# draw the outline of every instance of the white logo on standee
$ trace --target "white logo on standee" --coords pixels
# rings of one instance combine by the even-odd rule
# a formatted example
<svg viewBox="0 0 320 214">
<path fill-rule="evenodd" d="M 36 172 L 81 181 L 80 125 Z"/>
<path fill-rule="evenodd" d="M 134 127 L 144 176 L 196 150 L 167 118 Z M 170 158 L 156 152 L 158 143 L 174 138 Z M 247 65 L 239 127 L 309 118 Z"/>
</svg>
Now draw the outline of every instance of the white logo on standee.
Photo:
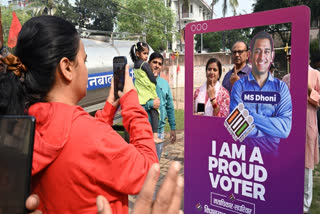
<svg viewBox="0 0 320 214">
<path fill-rule="evenodd" d="M 192 32 L 204 30 L 207 30 L 208 26 L 207 23 L 202 23 L 204 24 L 196 24 L 198 25 L 194 24 L 191 26 L 191 30 Z"/>
</svg>

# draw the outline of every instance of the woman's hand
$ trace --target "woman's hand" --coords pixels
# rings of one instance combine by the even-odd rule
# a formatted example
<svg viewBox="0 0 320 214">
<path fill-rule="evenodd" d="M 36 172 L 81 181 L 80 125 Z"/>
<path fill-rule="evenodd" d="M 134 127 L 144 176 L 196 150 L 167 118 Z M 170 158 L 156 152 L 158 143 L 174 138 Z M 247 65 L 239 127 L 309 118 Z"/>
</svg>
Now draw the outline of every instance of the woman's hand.
<svg viewBox="0 0 320 214">
<path fill-rule="evenodd" d="M 160 170 L 159 164 L 154 164 L 149 171 L 148 175 L 142 188 L 136 201 L 131 214 L 169 214 L 181 214 L 183 213 L 180 209 L 184 183 L 183 178 L 178 174 L 180 169 L 180 165 L 177 161 L 171 164 L 171 165 L 164 181 L 160 189 L 153 204 L 153 200 L 152 200 L 157 181 L 159 176 Z M 98 214 L 112 214 L 110 206 L 107 200 L 102 196 L 98 196 L 97 199 Z"/>
<path fill-rule="evenodd" d="M 212 87 L 211 83 L 209 86 L 208 84 L 207 90 L 208 96 L 210 100 L 214 98 L 215 96 L 215 90 L 213 85 Z"/>
<path fill-rule="evenodd" d="M 114 96 L 114 78 L 112 78 L 111 85 L 109 92 L 109 94 L 107 100 L 107 101 L 115 107 L 117 107 L 119 104 L 119 99 L 116 100 Z"/>
<path fill-rule="evenodd" d="M 26 201 L 25 205 L 28 210 L 32 211 L 32 212 L 28 214 L 41 214 L 43 213 L 39 210 L 36 210 L 40 203 L 40 200 L 38 196 L 34 194 L 33 194 L 29 196 Z"/>
<path fill-rule="evenodd" d="M 118 94 L 120 98 L 126 93 L 132 89 L 135 89 L 132 79 L 129 74 L 129 67 L 130 66 L 126 65 L 125 70 L 125 81 L 123 91 L 118 91 Z M 114 96 L 114 78 L 112 78 L 111 86 L 109 92 L 108 99 L 106 100 L 114 106 L 117 107 L 119 103 L 119 99 L 116 100 Z"/>
<path fill-rule="evenodd" d="M 125 94 L 131 90 L 134 89 L 135 91 L 135 85 L 134 87 L 133 81 L 129 74 L 129 67 L 130 66 L 126 65 L 125 72 L 125 82 L 124 87 L 122 92 L 120 91 L 118 91 L 118 94 L 120 98 Z"/>
</svg>

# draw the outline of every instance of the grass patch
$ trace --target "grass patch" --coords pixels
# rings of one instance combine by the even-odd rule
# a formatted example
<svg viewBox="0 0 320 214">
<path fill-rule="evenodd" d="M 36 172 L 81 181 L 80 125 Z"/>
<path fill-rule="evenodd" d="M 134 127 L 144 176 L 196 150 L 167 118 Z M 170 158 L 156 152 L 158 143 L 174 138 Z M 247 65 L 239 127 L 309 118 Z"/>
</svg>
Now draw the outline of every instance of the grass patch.
<svg viewBox="0 0 320 214">
<path fill-rule="evenodd" d="M 176 127 L 176 130 L 184 130 L 184 110 L 182 110 L 178 109 L 180 110 L 175 110 Z M 165 132 L 167 132 L 171 130 L 169 124 L 167 120 L 166 119 Z"/>
<path fill-rule="evenodd" d="M 315 214 L 320 214 L 320 165 L 318 164 L 315 168 L 313 174 L 313 191 L 312 202 L 310 210 L 310 213 Z"/>
</svg>

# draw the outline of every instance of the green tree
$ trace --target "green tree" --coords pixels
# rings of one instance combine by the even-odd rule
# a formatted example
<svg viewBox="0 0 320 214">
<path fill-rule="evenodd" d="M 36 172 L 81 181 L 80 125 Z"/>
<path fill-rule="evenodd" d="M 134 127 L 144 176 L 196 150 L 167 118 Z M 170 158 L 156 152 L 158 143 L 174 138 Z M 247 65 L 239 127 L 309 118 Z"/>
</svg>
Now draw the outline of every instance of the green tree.
<svg viewBox="0 0 320 214">
<path fill-rule="evenodd" d="M 282 8 L 296 6 L 301 5 L 305 5 L 309 7 L 311 11 L 311 21 L 313 21 L 319 19 L 320 15 L 320 1 L 318 0 L 281 0 L 283 1 L 275 0 L 256 0 L 256 2 L 257 3 L 253 4 L 253 12 L 256 12 L 269 10 Z"/>
<path fill-rule="evenodd" d="M 312 60 L 316 55 L 317 57 L 320 53 L 319 46 L 319 41 L 317 39 L 313 39 L 315 40 L 310 41 L 309 51 L 311 56 L 310 56 Z"/>
<path fill-rule="evenodd" d="M 16 14 L 22 26 L 29 18 L 30 20 L 31 16 L 27 11 L 19 9 L 17 10 L 10 6 L 10 5 L 7 7 L 2 7 L 1 10 L 1 18 L 3 30 L 3 37 L 4 45 L 7 46 L 8 37 L 12 20 L 12 12 L 14 11 Z"/>
<path fill-rule="evenodd" d="M 237 30 L 232 30 L 220 32 L 215 32 L 203 34 L 203 48 L 207 50 L 209 52 L 218 52 L 224 49 L 223 46 L 222 41 L 223 33 L 224 35 L 224 43 L 225 47 L 226 47 L 231 50 L 231 49 L 233 45 L 236 41 L 243 41 L 248 44 L 250 40 L 249 39 L 247 35 L 248 34 L 249 34 L 250 29 L 235 29 Z M 195 36 L 196 44 L 196 50 L 200 50 L 201 41 L 201 36 L 202 35 L 198 34 Z"/>
<path fill-rule="evenodd" d="M 235 14 L 236 16 L 236 9 L 238 6 L 238 1 L 236 0 L 224 0 L 223 2 L 223 6 L 222 11 L 223 17 L 225 17 L 228 7 L 229 4 L 232 8 L 234 16 Z"/>
<path fill-rule="evenodd" d="M 239 5 L 238 0 L 223 0 L 222 10 L 222 14 L 224 18 L 226 15 L 227 10 L 229 6 L 231 6 L 233 13 L 233 15 L 236 15 L 236 9 L 238 6 Z M 219 0 L 212 0 L 211 5 L 210 3 L 212 10 L 212 17 L 213 19 L 213 15 L 214 7 Z"/>
<path fill-rule="evenodd" d="M 256 12 L 270 10 L 294 6 L 303 5 L 309 6 L 309 7 L 311 11 L 311 22 L 319 20 L 320 16 L 320 1 L 318 0 L 285 0 L 281 1 L 277 0 L 256 0 L 256 2 L 253 6 L 253 12 Z M 257 28 L 256 31 L 261 30 L 265 30 L 270 33 L 272 34 L 276 33 L 281 37 L 283 44 L 289 43 L 290 46 L 290 37 L 289 40 L 286 36 L 286 32 L 291 30 L 291 25 L 287 24 L 283 24 L 285 25 L 264 26 L 266 27 Z M 320 33 L 319 35 L 319 41 L 320 39 Z"/>
<path fill-rule="evenodd" d="M 31 0 L 26 9 L 32 11 L 32 16 L 47 15 L 54 15 L 56 11 L 57 5 L 59 1 L 57 0 Z"/>
<path fill-rule="evenodd" d="M 165 49 L 167 44 L 167 41 L 171 41 L 173 33 L 172 32 L 173 21 L 174 15 L 170 9 L 166 7 L 163 1 L 155 0 L 125 0 L 121 2 L 119 14 L 117 18 L 118 30 L 119 32 L 142 33 L 146 34 L 147 43 L 156 51 L 161 51 Z"/>
<path fill-rule="evenodd" d="M 207 33 L 203 34 L 203 49 L 204 49 L 209 52 L 219 52 L 222 47 L 221 43 L 222 37 L 222 36 L 221 32 L 214 32 L 210 33 Z M 195 47 L 197 51 L 200 51 L 201 47 L 201 34 L 196 34 L 195 39 L 196 43 L 196 47 Z"/>
<path fill-rule="evenodd" d="M 117 14 L 118 10 L 118 7 L 116 3 L 112 0 L 76 0 L 75 3 L 76 7 L 75 8 L 76 13 L 78 14 L 78 18 L 77 22 L 79 25 L 79 27 L 81 27 L 89 29 L 107 31 L 112 31 L 115 22 L 115 18 Z"/>
<path fill-rule="evenodd" d="M 232 6 L 233 14 L 236 15 L 236 9 L 238 6 L 238 0 L 224 0 L 223 3 L 222 10 L 222 14 L 224 18 L 226 16 L 227 8 L 228 10 L 228 5 Z M 226 45 L 224 42 L 226 38 L 225 39 L 225 35 L 223 31 L 222 34 L 222 49 L 225 49 Z M 212 0 L 211 6 L 212 8 L 212 14 L 213 12 L 214 5 L 220 0 Z"/>
<path fill-rule="evenodd" d="M 178 0 L 178 35 L 177 33 L 176 38 L 179 38 L 179 41 L 180 51 L 182 51 L 182 47 L 181 34 L 181 18 L 182 10 L 181 12 L 182 8 L 180 6 L 180 2 L 182 3 L 182 7 L 186 7 L 186 10 L 189 11 L 189 0 Z"/>
<path fill-rule="evenodd" d="M 75 7 L 70 4 L 69 1 L 70 0 L 60 0 L 58 4 L 57 5 L 57 10 L 55 14 L 55 16 L 58 16 L 63 18 L 73 23 L 73 24 L 77 25 L 78 17 L 79 16 L 76 12 Z"/>
</svg>

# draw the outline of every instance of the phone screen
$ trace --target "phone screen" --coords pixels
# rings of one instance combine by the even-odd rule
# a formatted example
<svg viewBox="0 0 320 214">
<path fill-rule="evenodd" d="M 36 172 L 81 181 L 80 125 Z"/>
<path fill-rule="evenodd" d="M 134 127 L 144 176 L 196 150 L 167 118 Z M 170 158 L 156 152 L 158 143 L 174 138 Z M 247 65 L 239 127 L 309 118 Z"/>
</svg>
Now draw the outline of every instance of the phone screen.
<svg viewBox="0 0 320 214">
<path fill-rule="evenodd" d="M 120 91 L 124 91 L 123 90 L 125 79 L 125 67 L 127 63 L 127 58 L 124 56 L 120 56 L 118 57 L 114 57 L 113 59 L 113 63 L 114 81 L 114 95 L 117 100 L 119 98 L 118 93 L 119 89 Z"/>
<path fill-rule="evenodd" d="M 30 184 L 32 160 L 33 147 L 35 127 L 35 118 L 30 116 L 0 116 L 0 213 L 21 214 L 26 212 L 25 205 L 25 201 L 30 192 Z"/>
<path fill-rule="evenodd" d="M 204 112 L 205 108 L 205 104 L 203 103 L 198 103 L 197 108 L 197 112 L 199 113 L 200 112 Z"/>
</svg>

